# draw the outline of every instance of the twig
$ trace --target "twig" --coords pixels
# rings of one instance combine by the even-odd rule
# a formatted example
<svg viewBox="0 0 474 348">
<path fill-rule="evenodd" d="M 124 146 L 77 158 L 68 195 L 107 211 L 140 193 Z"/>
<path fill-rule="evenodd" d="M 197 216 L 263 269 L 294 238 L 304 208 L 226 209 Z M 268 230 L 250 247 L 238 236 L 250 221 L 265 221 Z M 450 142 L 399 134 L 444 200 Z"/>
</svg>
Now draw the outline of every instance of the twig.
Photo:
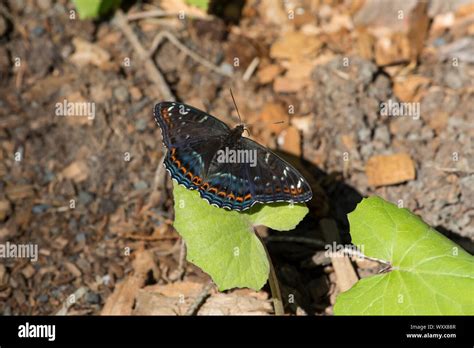
<svg viewBox="0 0 474 348">
<path fill-rule="evenodd" d="M 184 13 L 176 12 L 168 12 L 158 9 L 154 10 L 152 10 L 133 13 L 127 14 L 127 20 L 130 21 L 138 20 L 157 17 L 172 17 L 181 15 Z M 186 14 L 187 17 L 192 18 L 206 19 L 210 19 L 210 16 L 206 15 L 202 16 L 191 14 Z"/>
<path fill-rule="evenodd" d="M 266 253 L 270 268 L 269 279 L 269 283 L 274 307 L 275 315 L 284 315 L 284 310 L 282 298 L 280 289 L 278 281 L 274 267 L 269 253 L 266 247 L 265 243 L 259 235 L 255 231 L 255 234 L 260 240 Z"/>
<path fill-rule="evenodd" d="M 209 61 L 205 58 L 199 55 L 192 51 L 180 42 L 174 35 L 166 31 L 162 31 L 157 34 L 153 40 L 150 48 L 148 52 L 148 57 L 151 57 L 165 38 L 169 40 L 173 44 L 191 58 L 211 70 L 217 73 L 228 77 L 232 75 L 230 72 L 225 71 Z"/>
<path fill-rule="evenodd" d="M 321 240 L 313 239 L 304 237 L 282 236 L 270 236 L 265 239 L 268 242 L 288 242 L 299 243 L 308 244 L 315 247 L 319 248 L 323 248 L 328 244 Z"/>
<path fill-rule="evenodd" d="M 178 266 L 176 270 L 171 274 L 169 278 L 174 281 L 182 279 L 185 273 L 186 267 L 186 245 L 184 239 L 182 238 L 180 242 L 180 253 L 179 257 Z"/>
<path fill-rule="evenodd" d="M 201 291 L 195 299 L 193 303 L 187 310 L 185 314 L 186 315 L 188 316 L 195 315 L 197 311 L 202 305 L 210 294 L 210 290 L 212 289 L 214 283 L 211 279 Z"/>
<path fill-rule="evenodd" d="M 122 31 L 137 53 L 142 60 L 148 76 L 152 82 L 156 84 L 161 94 L 165 100 L 174 101 L 176 100 L 165 80 L 163 76 L 137 38 L 132 29 L 129 25 L 126 18 L 121 10 L 117 10 L 116 12 L 114 21 L 117 25 Z"/>
<path fill-rule="evenodd" d="M 248 81 L 255 71 L 258 65 L 259 65 L 260 59 L 257 57 L 255 57 L 249 65 L 246 70 L 243 76 L 243 80 L 246 81 Z"/>
</svg>

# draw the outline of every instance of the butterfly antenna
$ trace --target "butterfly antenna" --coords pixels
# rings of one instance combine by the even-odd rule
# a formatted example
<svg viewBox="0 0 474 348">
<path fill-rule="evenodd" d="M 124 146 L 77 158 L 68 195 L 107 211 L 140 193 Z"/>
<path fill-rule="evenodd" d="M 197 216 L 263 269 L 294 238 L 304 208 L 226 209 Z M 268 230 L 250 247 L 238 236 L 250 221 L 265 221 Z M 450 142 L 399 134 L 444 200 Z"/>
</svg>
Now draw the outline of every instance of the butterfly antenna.
<svg viewBox="0 0 474 348">
<path fill-rule="evenodd" d="M 233 95 L 232 89 L 230 87 L 230 92 L 233 102 L 239 118 L 240 124 L 243 124 L 242 121 L 237 105 L 235 99 Z"/>
</svg>

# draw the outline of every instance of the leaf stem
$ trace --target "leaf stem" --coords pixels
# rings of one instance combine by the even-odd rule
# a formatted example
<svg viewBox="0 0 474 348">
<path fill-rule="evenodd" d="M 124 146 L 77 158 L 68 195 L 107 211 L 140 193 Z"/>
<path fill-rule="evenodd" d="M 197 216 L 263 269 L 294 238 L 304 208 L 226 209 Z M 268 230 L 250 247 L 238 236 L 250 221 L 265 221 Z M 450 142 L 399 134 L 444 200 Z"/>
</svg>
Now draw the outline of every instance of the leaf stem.
<svg viewBox="0 0 474 348">
<path fill-rule="evenodd" d="M 273 303 L 274 307 L 275 315 L 284 315 L 284 310 L 282 298 L 280 289 L 278 281 L 276 274 L 270 255 L 263 239 L 258 235 L 255 230 L 256 237 L 257 236 L 261 242 L 266 253 L 269 264 L 270 269 L 268 282 L 269 282 L 272 298 Z"/>
</svg>

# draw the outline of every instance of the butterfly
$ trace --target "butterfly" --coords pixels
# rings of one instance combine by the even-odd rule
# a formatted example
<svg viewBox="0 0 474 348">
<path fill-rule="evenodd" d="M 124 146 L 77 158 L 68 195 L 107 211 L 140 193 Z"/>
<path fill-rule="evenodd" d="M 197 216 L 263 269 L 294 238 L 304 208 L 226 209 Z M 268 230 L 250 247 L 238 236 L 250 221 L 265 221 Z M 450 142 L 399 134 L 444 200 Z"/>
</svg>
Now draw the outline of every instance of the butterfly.
<svg viewBox="0 0 474 348">
<path fill-rule="evenodd" d="M 176 102 L 160 102 L 154 106 L 154 119 L 161 129 L 164 145 L 168 150 L 163 163 L 173 179 L 188 189 L 197 190 L 202 198 L 212 205 L 230 210 L 243 211 L 258 203 L 286 202 L 291 203 L 299 203 L 309 201 L 312 197 L 312 191 L 306 180 L 295 168 L 268 149 L 243 135 L 245 125 L 239 124 L 232 129 L 214 116 L 188 105 Z"/>
</svg>

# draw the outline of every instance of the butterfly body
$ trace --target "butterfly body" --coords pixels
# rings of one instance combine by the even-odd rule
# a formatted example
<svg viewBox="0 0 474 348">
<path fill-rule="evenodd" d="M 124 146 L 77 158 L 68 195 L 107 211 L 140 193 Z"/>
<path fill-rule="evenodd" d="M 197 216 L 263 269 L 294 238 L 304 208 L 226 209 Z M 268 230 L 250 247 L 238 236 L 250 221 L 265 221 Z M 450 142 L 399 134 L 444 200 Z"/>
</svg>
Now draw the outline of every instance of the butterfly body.
<svg viewBox="0 0 474 348">
<path fill-rule="evenodd" d="M 189 189 L 197 190 L 203 199 L 218 207 L 240 211 L 245 210 L 258 203 L 284 202 L 299 203 L 312 199 L 311 189 L 306 181 L 296 169 L 268 149 L 250 139 L 243 136 L 244 126 L 240 124 L 232 129 L 216 118 L 202 111 L 182 103 L 172 102 L 161 102 L 155 106 L 154 117 L 162 132 L 163 142 L 168 149 L 164 163 L 172 178 Z"/>
</svg>

